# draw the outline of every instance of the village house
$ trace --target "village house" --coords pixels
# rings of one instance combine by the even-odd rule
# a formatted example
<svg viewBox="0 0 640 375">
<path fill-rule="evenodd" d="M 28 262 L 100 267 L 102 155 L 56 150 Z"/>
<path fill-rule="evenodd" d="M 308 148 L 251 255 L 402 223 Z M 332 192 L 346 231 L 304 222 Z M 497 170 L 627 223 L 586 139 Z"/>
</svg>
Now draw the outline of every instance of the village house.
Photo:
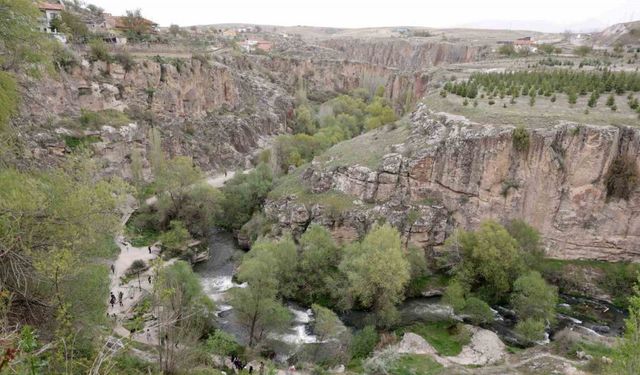
<svg viewBox="0 0 640 375">
<path fill-rule="evenodd" d="M 42 14 L 42 27 L 41 31 L 49 33 L 55 33 L 58 31 L 52 28 L 51 23 L 54 19 L 60 17 L 63 10 L 65 9 L 64 4 L 56 2 L 43 2 L 38 4 L 38 8 Z"/>
<path fill-rule="evenodd" d="M 273 43 L 269 41 L 259 40 L 254 40 L 248 39 L 240 42 L 240 47 L 246 52 L 253 52 L 259 50 L 265 52 L 270 52 L 273 47 Z"/>
<path fill-rule="evenodd" d="M 65 7 L 63 3 L 55 1 L 50 2 L 44 2 L 38 3 L 38 8 L 42 14 L 41 25 L 41 31 L 48 33 L 63 43 L 66 43 L 66 37 L 57 30 L 53 28 L 51 24 L 53 20 L 61 16 L 62 11 L 64 11 Z"/>
</svg>

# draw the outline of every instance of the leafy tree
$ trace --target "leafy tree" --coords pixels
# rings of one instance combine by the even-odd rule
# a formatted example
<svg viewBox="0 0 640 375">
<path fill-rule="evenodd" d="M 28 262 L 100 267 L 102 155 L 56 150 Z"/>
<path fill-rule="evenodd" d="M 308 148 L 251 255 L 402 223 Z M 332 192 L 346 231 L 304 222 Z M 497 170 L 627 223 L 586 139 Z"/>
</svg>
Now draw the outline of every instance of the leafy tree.
<svg viewBox="0 0 640 375">
<path fill-rule="evenodd" d="M 514 46 L 511 44 L 502 44 L 498 49 L 498 53 L 505 56 L 512 56 L 516 55 L 516 52 Z"/>
<path fill-rule="evenodd" d="M 160 235 L 159 240 L 166 249 L 172 252 L 179 252 L 185 249 L 188 243 L 191 239 L 191 235 L 182 222 L 177 220 L 173 220 L 170 224 L 171 229 L 165 232 Z"/>
<path fill-rule="evenodd" d="M 54 19 L 59 25 L 56 26 L 59 32 L 65 33 L 71 41 L 76 42 L 84 42 L 89 35 L 89 31 L 86 25 L 80 17 L 68 11 L 62 11 L 60 17 Z M 54 24 L 52 20 L 52 26 Z"/>
<path fill-rule="evenodd" d="M 312 309 L 314 316 L 313 331 L 317 336 L 319 342 L 326 342 L 328 341 L 332 343 L 329 356 L 335 361 L 338 359 L 348 360 L 346 353 L 348 352 L 347 347 L 349 340 L 349 333 L 347 329 L 336 314 L 332 310 L 314 303 Z M 316 362 L 318 359 L 318 354 L 320 347 L 319 345 L 315 347 L 314 355 Z"/>
<path fill-rule="evenodd" d="M 61 339 L 71 332 L 77 344 L 90 342 L 93 326 L 104 323 L 106 307 L 105 296 L 109 278 L 104 265 L 96 266 L 94 259 L 112 256 L 111 243 L 105 240 L 114 236 L 118 228 L 120 215 L 117 208 L 127 190 L 122 181 L 115 179 L 111 182 L 98 179 L 94 163 L 85 160 L 83 156 L 74 155 L 61 167 L 43 171 L 21 172 L 11 169 L 0 170 L 0 266 L 0 284 L 13 302 L 8 308 L 7 314 L 30 312 L 24 318 L 42 323 L 42 328 L 58 331 Z M 65 365 L 53 360 L 52 366 Z M 90 344 L 84 347 L 89 353 L 92 349 Z"/>
<path fill-rule="evenodd" d="M 465 290 L 463 286 L 459 281 L 453 280 L 447 287 L 444 293 L 442 298 L 443 302 L 449 305 L 457 312 L 461 312 L 464 308 L 466 301 L 465 294 L 466 294 Z"/>
<path fill-rule="evenodd" d="M 153 31 L 152 26 L 147 20 L 143 18 L 140 9 L 134 10 L 127 10 L 126 15 L 123 19 L 123 23 L 126 30 L 127 38 L 133 41 L 139 41 L 147 37 Z"/>
<path fill-rule="evenodd" d="M 471 322 L 476 325 L 492 321 L 494 315 L 491 309 L 487 303 L 476 297 L 470 296 L 465 302 L 464 308 L 462 309 L 462 313 L 468 316 Z"/>
<path fill-rule="evenodd" d="M 316 126 L 314 122 L 313 115 L 311 109 L 308 105 L 301 105 L 296 109 L 295 114 L 296 118 L 294 132 L 297 133 L 302 133 L 312 135 L 316 132 Z"/>
<path fill-rule="evenodd" d="M 462 261 L 457 268 L 457 276 L 464 288 L 478 294 L 483 299 L 492 303 L 503 301 L 510 293 L 512 284 L 519 275 L 523 273 L 525 267 L 522 254 L 517 243 L 501 225 L 493 221 L 484 221 L 476 232 L 470 232 L 460 231 L 448 240 L 449 244 L 456 242 L 461 254 Z"/>
<path fill-rule="evenodd" d="M 253 265 L 257 263 L 269 265 L 271 276 L 276 277 L 278 293 L 282 296 L 287 297 L 291 297 L 295 292 L 297 278 L 296 271 L 297 248 L 290 236 L 286 236 L 278 241 L 263 239 L 256 242 L 252 247 L 251 251 L 247 253 L 240 267 L 241 272 L 246 275 L 247 272 L 242 272 L 246 268 L 260 268 Z"/>
<path fill-rule="evenodd" d="M 628 317 L 625 320 L 625 330 L 623 338 L 619 340 L 614 350 L 612 373 L 628 375 L 636 374 L 640 373 L 640 277 L 634 287 L 634 294 L 629 297 Z"/>
<path fill-rule="evenodd" d="M 521 220 L 516 219 L 509 222 L 505 225 L 505 228 L 513 238 L 517 241 L 518 245 L 522 251 L 526 265 L 530 268 L 536 269 L 541 266 L 545 253 L 541 241 L 539 232 L 533 227 Z"/>
<path fill-rule="evenodd" d="M 398 231 L 387 224 L 376 227 L 370 231 L 361 243 L 353 243 L 344 250 L 344 257 L 339 267 L 346 276 L 348 281 L 348 294 L 364 308 L 373 308 L 376 312 L 381 325 L 389 324 L 395 320 L 397 312 L 394 305 L 402 299 L 404 288 L 410 278 L 410 266 L 402 250 Z"/>
<path fill-rule="evenodd" d="M 338 268 L 341 258 L 341 252 L 327 229 L 320 225 L 315 224 L 310 226 L 300 238 L 300 258 L 299 262 L 300 282 L 301 288 L 299 293 L 302 298 L 308 301 L 326 300 L 333 292 L 332 287 L 340 276 Z"/>
<path fill-rule="evenodd" d="M 518 278 L 514 283 L 511 298 L 511 304 L 519 319 L 527 319 L 531 318 L 543 321 L 555 322 L 555 310 L 558 300 L 557 288 L 547 284 L 538 271 L 530 271 L 530 272 Z"/>
<path fill-rule="evenodd" d="M 235 230 L 241 228 L 244 224 L 250 220 L 254 212 L 260 208 L 272 186 L 273 182 L 273 176 L 270 168 L 265 164 L 259 164 L 254 170 L 247 174 L 241 173 L 236 174 L 225 186 L 222 190 L 224 198 L 221 204 L 221 213 L 217 220 L 221 226 L 231 230 Z"/>
<path fill-rule="evenodd" d="M 109 52 L 106 44 L 103 40 L 99 39 L 93 39 L 89 44 L 90 49 L 89 53 L 89 57 L 91 61 L 102 61 L 108 63 L 112 62 L 113 58 Z"/>
<path fill-rule="evenodd" d="M 252 347 L 261 342 L 269 332 L 279 331 L 287 325 L 291 318 L 289 311 L 277 300 L 279 286 L 278 261 L 270 258 L 272 247 L 265 244 L 257 254 L 242 262 L 238 272 L 238 279 L 248 283 L 247 288 L 236 288 L 231 290 L 230 304 L 234 307 L 240 324 L 246 328 L 249 339 L 249 346 Z"/>
<path fill-rule="evenodd" d="M 159 366 L 164 373 L 175 373 L 179 370 L 186 371 L 193 367 L 196 362 L 192 348 L 207 330 L 215 310 L 215 306 L 203 291 L 198 277 L 192 270 L 190 265 L 182 260 L 165 267 L 158 267 L 158 274 L 154 288 L 154 313 L 158 318 L 158 334 L 160 339 L 157 346 Z"/>
</svg>

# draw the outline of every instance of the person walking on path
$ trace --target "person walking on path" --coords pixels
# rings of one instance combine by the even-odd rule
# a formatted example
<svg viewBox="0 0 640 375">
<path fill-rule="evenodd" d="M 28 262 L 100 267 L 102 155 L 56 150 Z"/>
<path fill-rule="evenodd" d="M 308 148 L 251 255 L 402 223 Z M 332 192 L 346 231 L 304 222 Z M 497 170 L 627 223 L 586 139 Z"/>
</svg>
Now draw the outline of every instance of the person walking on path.
<svg viewBox="0 0 640 375">
<path fill-rule="evenodd" d="M 122 307 L 123 307 L 123 293 L 124 292 L 120 291 L 118 293 L 118 298 L 119 306 Z"/>
<path fill-rule="evenodd" d="M 111 264 L 111 270 L 114 275 L 115 273 L 115 265 L 113 264 Z"/>
<path fill-rule="evenodd" d="M 148 250 L 149 254 L 152 254 L 152 250 L 151 246 L 148 246 Z"/>
<path fill-rule="evenodd" d="M 110 302 L 112 308 L 113 310 L 116 300 L 116 298 L 112 291 L 110 294 L 110 299 L 109 304 Z"/>
<path fill-rule="evenodd" d="M 149 284 L 151 284 L 152 280 L 152 276 L 150 275 L 149 274 L 148 279 Z"/>
</svg>

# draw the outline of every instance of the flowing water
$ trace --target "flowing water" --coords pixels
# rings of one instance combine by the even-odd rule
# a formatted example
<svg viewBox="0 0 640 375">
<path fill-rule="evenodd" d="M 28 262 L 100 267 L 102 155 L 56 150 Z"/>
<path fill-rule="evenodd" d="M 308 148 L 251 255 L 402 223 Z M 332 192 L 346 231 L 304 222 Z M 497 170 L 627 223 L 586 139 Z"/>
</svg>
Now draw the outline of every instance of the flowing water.
<svg viewBox="0 0 640 375">
<path fill-rule="evenodd" d="M 241 344 L 247 344 L 248 338 L 246 331 L 238 322 L 233 308 L 228 302 L 228 291 L 234 288 L 242 288 L 247 284 L 238 284 L 232 280 L 236 269 L 236 264 L 234 260 L 234 254 L 240 250 L 231 234 L 223 231 L 216 231 L 210 236 L 209 246 L 210 258 L 205 262 L 197 264 L 194 268 L 195 272 L 200 276 L 204 292 L 216 303 L 217 326 L 224 331 L 233 335 Z M 313 321 L 313 316 L 310 309 L 305 309 L 294 304 L 287 305 L 293 316 L 292 324 L 286 331 L 269 337 L 271 346 L 275 348 L 277 358 L 284 360 L 301 349 L 304 345 L 317 343 L 317 337 L 311 333 L 311 325 Z"/>
<path fill-rule="evenodd" d="M 195 266 L 195 270 L 200 276 L 204 291 L 216 302 L 218 327 L 234 336 L 241 343 L 245 344 L 249 341 L 244 328 L 238 323 L 233 308 L 227 302 L 227 292 L 233 288 L 247 286 L 233 282 L 233 277 L 236 267 L 233 255 L 240 250 L 231 234 L 223 231 L 216 231 L 210 238 L 210 257 L 208 261 Z M 625 312 L 607 303 L 591 299 L 561 295 L 561 302 L 557 325 L 549 333 L 552 339 L 554 333 L 565 327 L 580 327 L 598 334 L 612 336 L 621 335 L 624 324 Z M 269 345 L 275 350 L 276 358 L 283 361 L 298 352 L 306 346 L 318 344 L 317 337 L 312 334 L 311 325 L 313 321 L 312 311 L 292 303 L 286 304 L 293 316 L 292 324 L 286 331 L 269 337 Z M 460 319 L 455 316 L 451 308 L 440 303 L 440 297 L 409 298 L 399 306 L 400 318 L 400 325 L 409 325 L 413 323 Z M 505 308 L 496 307 L 494 321 L 486 327 L 497 333 L 506 343 L 518 345 L 522 342 L 513 331 L 516 321 L 515 313 Z M 358 328 L 373 323 L 373 315 L 369 312 L 351 311 L 340 316 L 347 327 Z M 539 344 L 548 342 L 548 338 Z"/>
</svg>

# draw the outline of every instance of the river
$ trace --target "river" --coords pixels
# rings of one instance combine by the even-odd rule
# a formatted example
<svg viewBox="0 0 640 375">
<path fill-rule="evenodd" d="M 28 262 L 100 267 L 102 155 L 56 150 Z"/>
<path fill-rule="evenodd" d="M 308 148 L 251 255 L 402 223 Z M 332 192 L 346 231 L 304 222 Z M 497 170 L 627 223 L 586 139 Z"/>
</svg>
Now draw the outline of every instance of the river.
<svg viewBox="0 0 640 375">
<path fill-rule="evenodd" d="M 234 287 L 244 287 L 244 284 L 238 284 L 233 281 L 233 277 L 237 264 L 236 260 L 242 252 L 231 234 L 223 231 L 216 231 L 210 236 L 209 247 L 210 256 L 207 261 L 194 265 L 194 270 L 200 277 L 204 292 L 216 303 L 217 326 L 224 331 L 232 335 L 242 344 L 247 345 L 248 337 L 243 327 L 238 323 L 232 306 L 228 304 L 228 297 L 227 292 Z M 312 334 L 311 327 L 313 320 L 313 315 L 310 309 L 306 309 L 292 303 L 286 304 L 292 314 L 293 318 L 290 328 L 281 333 L 270 337 L 270 346 L 274 348 L 276 356 L 282 362 L 300 350 L 303 346 L 317 342 L 316 336 Z"/>
<path fill-rule="evenodd" d="M 234 282 L 233 277 L 237 261 L 243 252 L 237 245 L 232 235 L 223 231 L 216 231 L 211 235 L 209 248 L 210 254 L 208 261 L 196 265 L 194 269 L 200 276 L 205 293 L 215 301 L 217 310 L 216 314 L 218 327 L 231 334 L 242 344 L 246 344 L 248 340 L 245 330 L 237 321 L 232 307 L 227 302 L 227 292 L 232 288 L 246 286 Z M 598 335 L 616 336 L 621 334 L 624 322 L 625 312 L 607 303 L 587 298 L 561 295 L 557 324 L 548 332 L 552 339 L 554 333 L 565 327 L 581 327 Z M 292 324 L 286 331 L 269 338 L 269 346 L 274 349 L 277 359 L 284 361 L 308 345 L 317 344 L 317 337 L 312 334 L 313 313 L 309 310 L 293 303 L 286 304 L 293 316 Z M 409 298 L 399 306 L 400 318 L 400 325 L 451 319 L 457 319 L 450 307 L 440 303 L 439 297 Z M 496 332 L 507 344 L 520 345 L 513 330 L 516 320 L 512 312 L 505 308 L 496 307 L 494 321 L 484 327 Z M 354 328 L 359 328 L 372 323 L 373 316 L 370 312 L 352 311 L 340 316 L 345 325 Z"/>
</svg>

